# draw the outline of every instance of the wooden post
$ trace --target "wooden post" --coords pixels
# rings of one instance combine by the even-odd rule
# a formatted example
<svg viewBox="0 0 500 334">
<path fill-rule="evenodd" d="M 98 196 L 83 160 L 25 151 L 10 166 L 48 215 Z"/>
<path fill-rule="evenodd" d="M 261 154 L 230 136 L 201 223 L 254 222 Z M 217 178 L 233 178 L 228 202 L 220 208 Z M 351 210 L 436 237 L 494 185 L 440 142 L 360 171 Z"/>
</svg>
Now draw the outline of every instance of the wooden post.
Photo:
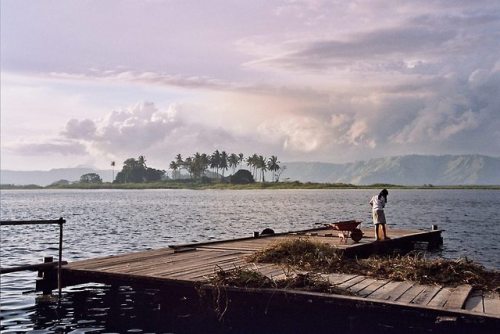
<svg viewBox="0 0 500 334">
<path fill-rule="evenodd" d="M 58 256 L 59 256 L 58 271 L 57 273 L 58 293 L 59 299 L 61 296 L 61 292 L 62 286 L 61 275 L 62 255 L 63 232 L 63 225 L 65 221 L 62 217 L 60 218 L 59 219 L 59 252 Z"/>
<path fill-rule="evenodd" d="M 43 295 L 51 294 L 53 286 L 54 272 L 53 268 L 48 268 L 38 272 L 38 277 L 42 277 L 36 281 L 36 290 L 38 291 L 42 290 Z M 49 256 L 48 257 L 44 257 L 44 263 L 49 263 L 53 262 L 53 257 Z"/>
</svg>

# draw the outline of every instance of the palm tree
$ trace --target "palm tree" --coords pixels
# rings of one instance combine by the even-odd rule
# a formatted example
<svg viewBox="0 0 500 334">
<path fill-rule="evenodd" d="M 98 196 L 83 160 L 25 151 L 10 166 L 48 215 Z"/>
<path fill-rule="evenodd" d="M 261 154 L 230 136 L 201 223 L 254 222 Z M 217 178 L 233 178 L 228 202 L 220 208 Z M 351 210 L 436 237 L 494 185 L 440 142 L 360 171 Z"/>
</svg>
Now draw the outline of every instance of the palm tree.
<svg viewBox="0 0 500 334">
<path fill-rule="evenodd" d="M 261 170 L 261 179 L 264 184 L 265 181 L 264 176 L 266 169 L 267 171 L 267 167 L 266 160 L 268 160 L 261 155 L 259 155 L 257 161 L 257 168 Z"/>
<path fill-rule="evenodd" d="M 180 153 L 174 158 L 176 159 L 175 161 L 177 165 L 179 172 L 179 178 L 181 174 L 181 170 L 184 166 L 184 162 Z"/>
<path fill-rule="evenodd" d="M 206 153 L 202 153 L 200 158 L 201 162 L 202 175 L 205 175 L 205 173 L 210 164 L 210 159 L 207 155 Z"/>
<path fill-rule="evenodd" d="M 114 173 L 115 161 L 111 161 L 112 173 L 112 182 L 114 182 Z"/>
<path fill-rule="evenodd" d="M 247 165 L 252 168 L 252 176 L 256 179 L 258 159 L 258 155 L 255 153 L 251 156 L 247 157 Z"/>
<path fill-rule="evenodd" d="M 219 168 L 220 164 L 221 156 L 220 152 L 217 149 L 211 156 L 210 162 L 210 166 L 211 168 L 216 170 L 216 175 L 218 175 Z"/>
<path fill-rule="evenodd" d="M 277 181 L 276 177 L 276 173 L 280 168 L 279 163 L 277 156 L 274 156 L 274 155 L 270 157 L 267 163 L 268 170 L 272 171 L 273 172 L 272 177 L 273 182 L 275 182 Z"/>
<path fill-rule="evenodd" d="M 191 157 L 187 157 L 186 159 L 185 157 L 184 164 L 183 162 L 184 167 L 188 172 L 190 176 L 190 178 L 193 178 L 193 158 Z"/>
<path fill-rule="evenodd" d="M 235 170 L 238 165 L 239 161 L 239 156 L 234 153 L 232 153 L 228 158 L 229 167 L 231 167 L 234 175 L 235 171 Z"/>
<path fill-rule="evenodd" d="M 178 170 L 180 166 L 175 162 L 177 161 L 171 161 L 169 167 L 171 170 L 172 168 L 172 178 L 175 179 L 175 175 L 177 170 Z"/>
<path fill-rule="evenodd" d="M 207 168 L 208 164 L 208 158 L 206 154 L 201 154 L 197 151 L 194 156 L 194 157 L 187 158 L 185 159 L 191 163 L 187 166 L 189 168 L 190 174 L 192 174 L 193 175 L 195 179 L 201 178 L 201 177 L 205 172 Z"/>
<path fill-rule="evenodd" d="M 242 164 L 244 160 L 244 156 L 243 153 L 239 153 L 238 156 L 238 164 Z"/>
<path fill-rule="evenodd" d="M 226 152 L 224 151 L 222 151 L 220 157 L 219 167 L 222 169 L 222 178 L 224 178 L 224 173 L 228 168 L 228 156 Z"/>
</svg>

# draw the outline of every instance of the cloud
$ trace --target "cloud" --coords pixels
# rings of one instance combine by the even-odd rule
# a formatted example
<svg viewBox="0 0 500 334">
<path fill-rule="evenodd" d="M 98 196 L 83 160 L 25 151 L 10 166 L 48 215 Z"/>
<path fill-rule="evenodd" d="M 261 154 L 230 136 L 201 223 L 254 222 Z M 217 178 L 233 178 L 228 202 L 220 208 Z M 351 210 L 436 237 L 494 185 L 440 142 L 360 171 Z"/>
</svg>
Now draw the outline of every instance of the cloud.
<svg viewBox="0 0 500 334">
<path fill-rule="evenodd" d="M 233 89 L 237 88 L 234 83 L 229 82 L 205 76 L 191 76 L 176 74 L 170 74 L 158 72 L 145 71 L 117 70 L 105 70 L 93 69 L 86 72 L 52 72 L 48 73 L 49 77 L 55 79 L 62 79 L 76 81 L 92 81 L 122 83 L 126 82 L 151 85 L 166 86 L 171 86 L 195 89 L 210 89 L 214 90 L 229 89 Z"/>
<path fill-rule="evenodd" d="M 161 109 L 151 102 L 142 102 L 127 108 L 111 111 L 101 119 L 79 121 L 75 119 L 69 120 L 64 131 L 60 134 L 68 139 L 78 139 L 89 148 L 93 155 L 99 155 L 111 159 L 124 159 L 141 155 L 145 155 L 151 161 L 164 165 L 178 153 L 187 154 L 192 154 L 197 151 L 209 153 L 216 149 L 238 152 L 261 146 L 264 146 L 259 140 L 238 132 L 238 130 L 227 127 L 214 126 L 196 121 L 198 112 L 193 105 L 177 103 L 169 105 L 166 109 Z"/>
<path fill-rule="evenodd" d="M 246 44 L 251 46 L 252 54 L 259 57 L 246 63 L 247 67 L 271 69 L 275 71 L 300 71 L 304 73 L 326 70 L 333 74 L 343 70 L 349 71 L 345 75 L 352 75 L 356 72 L 366 75 L 370 73 L 399 74 L 437 74 L 444 70 L 449 71 L 450 67 L 459 66 L 464 62 L 475 64 L 496 61 L 495 56 L 500 51 L 497 32 L 500 28 L 499 5 L 493 1 L 482 1 L 480 8 L 477 4 L 436 1 L 427 1 L 425 6 L 411 1 L 400 2 L 397 6 L 389 6 L 386 2 L 374 1 L 360 1 L 353 4 L 336 4 L 320 1 L 293 1 L 288 3 L 279 11 L 280 15 L 292 15 L 299 19 L 321 21 L 320 30 L 303 29 L 301 34 L 272 39 L 259 36 L 249 40 Z"/>
<path fill-rule="evenodd" d="M 159 20 L 160 15 L 143 25 L 137 16 L 125 16 L 109 31 L 100 31 L 109 25 L 109 17 L 99 16 L 99 35 L 88 30 L 74 42 L 75 49 L 61 60 L 63 43 L 53 43 L 57 49 L 46 49 L 38 35 L 43 32 L 49 35 L 51 41 L 65 41 L 68 35 L 50 24 L 60 22 L 41 16 L 29 23 L 21 5 L 7 23 L 22 34 L 8 34 L 2 30 L 12 48 L 6 48 L 7 70 L 18 69 L 40 74 L 36 81 L 28 74 L 15 79 L 16 95 L 8 91 L 9 82 L 2 87 L 2 131 L 9 144 L 23 140 L 38 144 L 46 152 L 58 152 L 55 146 L 81 145 L 91 157 L 114 160 L 143 154 L 162 165 L 176 153 L 209 152 L 216 149 L 277 154 L 282 161 L 315 159 L 332 161 L 341 156 L 356 159 L 402 153 L 471 153 L 500 154 L 500 46 L 499 42 L 500 20 L 498 1 L 462 1 L 430 0 L 421 2 L 402 0 L 396 5 L 377 0 L 343 1 L 292 0 L 233 6 L 225 3 L 207 5 L 200 10 L 199 4 L 147 7 L 152 12 L 170 13 L 172 21 Z M 94 18 L 95 9 L 81 4 L 87 11 L 76 19 Z M 25 124 L 37 124 L 40 141 L 35 142 L 33 129 Z M 156 31 L 164 25 L 178 27 L 158 35 Z M 35 94 L 25 87 L 51 87 Z M 44 142 L 46 133 L 55 133 L 60 136 Z M 37 64 L 25 56 L 38 53 Z M 188 20 L 180 14 L 195 14 L 196 20 Z M 61 105 L 62 97 L 72 95 L 72 99 Z M 54 17 L 81 11 L 67 10 Z M 141 100 L 156 102 L 130 105 Z M 152 17 L 134 10 L 142 18 Z M 80 31 L 80 24 L 69 28 Z"/>
<path fill-rule="evenodd" d="M 175 117 L 176 111 L 174 106 L 165 111 L 159 110 L 153 103 L 147 102 L 145 103 L 139 103 L 127 109 L 113 111 L 105 116 L 98 124 L 95 132 L 95 136 L 87 139 L 91 141 L 97 149 L 113 152 L 123 152 L 150 148 L 162 142 L 168 137 L 183 127 L 182 121 Z"/>
<path fill-rule="evenodd" d="M 63 135 L 68 138 L 73 139 L 91 139 L 95 136 L 96 132 L 96 127 L 95 123 L 91 120 L 87 119 L 80 121 L 76 119 L 72 119 L 67 122 Z"/>
<path fill-rule="evenodd" d="M 401 56 L 405 55 L 426 54 L 443 46 L 446 42 L 451 40 L 456 34 L 452 31 L 436 31 L 419 27 L 396 27 L 398 28 L 386 29 L 354 35 L 349 41 L 327 40 L 314 42 L 306 46 L 303 50 L 290 54 L 283 61 L 305 66 L 322 67 L 331 64 L 335 65 L 344 63 L 348 64 L 355 60 L 363 60 L 367 61 L 380 60 L 380 57 L 387 56 L 397 55 Z"/>
<path fill-rule="evenodd" d="M 6 148 L 9 151 L 14 153 L 18 155 L 27 156 L 45 156 L 48 158 L 53 155 L 74 156 L 86 155 L 87 153 L 86 147 L 81 143 L 73 141 L 53 140 L 48 142 L 42 143 L 27 143 L 10 146 Z"/>
</svg>

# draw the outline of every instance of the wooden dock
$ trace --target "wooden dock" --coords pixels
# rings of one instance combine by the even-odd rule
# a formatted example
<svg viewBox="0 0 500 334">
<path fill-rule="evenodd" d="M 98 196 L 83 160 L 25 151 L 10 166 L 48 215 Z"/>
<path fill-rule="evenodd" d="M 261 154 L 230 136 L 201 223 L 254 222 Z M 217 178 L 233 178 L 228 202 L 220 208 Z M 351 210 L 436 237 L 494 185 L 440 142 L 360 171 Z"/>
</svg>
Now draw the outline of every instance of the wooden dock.
<svg viewBox="0 0 500 334">
<path fill-rule="evenodd" d="M 374 243 L 372 229 L 364 230 L 364 237 L 358 244 L 350 240 L 343 244 L 332 229 L 321 228 L 306 231 L 286 233 L 277 235 L 184 245 L 147 251 L 73 262 L 62 266 L 63 285 L 71 285 L 93 282 L 111 284 L 128 284 L 155 285 L 171 288 L 187 288 L 200 287 L 217 271 L 238 268 L 246 268 L 255 270 L 273 279 L 279 279 L 290 273 L 290 269 L 275 264 L 249 263 L 245 258 L 250 254 L 285 239 L 307 237 L 314 241 L 324 242 L 346 250 L 346 254 L 359 256 L 398 249 L 407 249 L 417 244 L 435 245 L 441 240 L 441 231 L 390 230 L 391 240 Z M 396 311 L 419 320 L 423 313 L 429 317 L 429 324 L 445 319 L 445 323 L 449 326 L 449 321 L 460 326 L 485 326 L 486 330 L 500 326 L 500 298 L 498 294 L 473 290 L 471 286 L 465 285 L 452 288 L 438 285 L 423 285 L 408 281 L 400 282 L 376 279 L 364 276 L 335 273 L 323 276 L 333 285 L 351 292 L 355 296 L 345 296 L 292 291 L 273 291 L 273 297 L 276 302 L 283 293 L 283 302 L 289 302 L 295 298 L 297 303 L 301 300 L 314 301 L 322 305 L 320 309 L 335 307 L 338 313 L 338 307 L 366 307 L 372 312 Z M 234 301 L 243 295 L 268 295 L 270 291 L 230 288 Z"/>
</svg>

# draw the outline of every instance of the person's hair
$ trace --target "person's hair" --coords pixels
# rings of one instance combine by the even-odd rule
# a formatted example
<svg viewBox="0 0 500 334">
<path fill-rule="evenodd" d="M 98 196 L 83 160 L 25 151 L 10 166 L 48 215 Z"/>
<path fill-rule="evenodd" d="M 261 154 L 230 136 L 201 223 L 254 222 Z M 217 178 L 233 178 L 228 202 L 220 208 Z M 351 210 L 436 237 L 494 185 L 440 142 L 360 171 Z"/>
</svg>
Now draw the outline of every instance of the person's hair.
<svg viewBox="0 0 500 334">
<path fill-rule="evenodd" d="M 383 197 L 386 203 L 387 201 L 388 190 L 386 189 L 384 189 L 379 193 L 378 198 L 379 199 L 381 199 Z"/>
</svg>

